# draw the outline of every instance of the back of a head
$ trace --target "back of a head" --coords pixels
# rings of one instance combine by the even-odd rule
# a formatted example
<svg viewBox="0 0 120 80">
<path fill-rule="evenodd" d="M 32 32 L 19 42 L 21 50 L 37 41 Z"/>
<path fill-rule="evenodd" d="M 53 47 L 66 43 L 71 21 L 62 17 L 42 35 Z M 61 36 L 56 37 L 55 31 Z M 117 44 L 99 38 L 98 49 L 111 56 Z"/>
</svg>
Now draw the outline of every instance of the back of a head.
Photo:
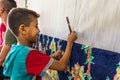
<svg viewBox="0 0 120 80">
<path fill-rule="evenodd" d="M 29 26 L 32 21 L 33 21 L 33 17 L 38 18 L 40 15 L 34 11 L 29 9 L 23 8 L 14 8 L 9 12 L 8 17 L 8 25 L 9 27 L 16 36 L 18 36 L 18 30 L 20 25 L 23 24 L 27 26 Z"/>
<path fill-rule="evenodd" d="M 14 0 L 1 0 L 1 4 L 2 4 L 4 9 L 5 9 L 7 13 L 13 8 L 16 8 L 17 6 L 16 1 Z"/>
</svg>

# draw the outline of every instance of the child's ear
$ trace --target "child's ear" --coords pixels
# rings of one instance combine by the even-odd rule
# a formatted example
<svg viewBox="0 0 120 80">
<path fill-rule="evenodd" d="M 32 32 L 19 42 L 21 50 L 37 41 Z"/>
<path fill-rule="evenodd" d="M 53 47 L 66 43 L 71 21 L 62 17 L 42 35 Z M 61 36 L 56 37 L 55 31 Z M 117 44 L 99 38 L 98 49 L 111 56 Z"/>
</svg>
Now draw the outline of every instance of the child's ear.
<svg viewBox="0 0 120 80">
<path fill-rule="evenodd" d="M 19 32 L 22 34 L 26 34 L 25 25 L 23 24 L 21 24 L 19 28 Z"/>
<path fill-rule="evenodd" d="M 3 13 L 5 9 L 2 7 L 0 9 L 0 13 Z"/>
</svg>

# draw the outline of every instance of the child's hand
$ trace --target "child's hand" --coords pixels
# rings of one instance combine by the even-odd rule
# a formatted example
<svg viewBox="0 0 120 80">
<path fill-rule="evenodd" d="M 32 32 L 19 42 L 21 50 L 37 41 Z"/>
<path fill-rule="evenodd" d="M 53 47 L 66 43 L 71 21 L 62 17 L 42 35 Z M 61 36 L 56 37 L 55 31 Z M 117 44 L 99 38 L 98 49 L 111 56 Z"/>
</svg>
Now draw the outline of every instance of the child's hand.
<svg viewBox="0 0 120 80">
<path fill-rule="evenodd" d="M 77 33 L 74 31 L 72 32 L 68 35 L 67 41 L 71 43 L 73 43 L 77 38 Z"/>
<path fill-rule="evenodd" d="M 59 50 L 58 49 L 55 53 L 51 54 L 51 58 L 52 57 L 56 59 L 60 59 L 62 57 L 63 53 L 63 51 Z"/>
</svg>

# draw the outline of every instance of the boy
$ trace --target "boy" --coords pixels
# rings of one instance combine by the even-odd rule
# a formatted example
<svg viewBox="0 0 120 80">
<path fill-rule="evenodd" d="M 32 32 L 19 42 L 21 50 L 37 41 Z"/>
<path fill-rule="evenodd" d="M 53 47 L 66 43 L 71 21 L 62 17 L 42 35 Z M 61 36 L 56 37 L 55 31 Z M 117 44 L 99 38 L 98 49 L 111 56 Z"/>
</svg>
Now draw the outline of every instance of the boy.
<svg viewBox="0 0 120 80">
<path fill-rule="evenodd" d="M 7 27 L 7 29 L 8 29 L 6 33 L 5 34 L 5 42 L 6 43 L 2 44 L 1 48 L 3 49 L 1 50 L 0 51 L 0 67 L 2 65 L 6 56 L 10 49 L 12 44 L 18 41 L 16 39 L 15 37 L 10 31 Z M 6 26 L 7 24 L 6 25 L 7 21 L 7 16 L 10 10 L 13 8 L 17 7 L 16 1 L 14 0 L 0 0 L 0 16 L 2 20 L 2 24 L 4 25 L 3 28 L 4 26 L 6 30 Z M 3 40 L 1 36 L 1 41 L 4 42 L 4 38 Z"/>
<path fill-rule="evenodd" d="M 52 57 L 48 56 L 44 54 L 43 54 L 37 50 L 31 48 L 32 42 L 33 44 L 36 40 L 40 31 L 38 28 L 38 20 L 39 14 L 31 10 L 23 8 L 15 8 L 11 10 L 8 16 L 8 25 L 12 32 L 13 32 L 17 39 L 17 43 L 12 45 L 12 47 L 5 60 L 4 67 L 4 75 L 9 76 L 10 76 L 11 80 L 32 80 L 33 76 L 33 75 L 37 75 L 36 80 L 41 80 L 41 76 L 44 76 L 47 69 L 59 70 L 61 71 L 65 70 L 67 65 L 68 65 L 69 60 L 72 46 L 73 42 L 77 39 L 77 36 L 75 32 L 71 32 L 68 37 L 67 42 L 67 44 L 65 52 L 61 59 L 58 61 L 52 58 L 53 57 L 57 55 L 52 55 Z M 60 52 L 61 51 L 57 51 L 59 52 L 55 54 L 59 54 Z"/>
<path fill-rule="evenodd" d="M 14 44 L 12 43 L 17 42 L 16 38 L 15 38 L 8 28 L 6 27 L 7 23 L 6 25 L 7 21 L 7 16 L 9 12 L 12 8 L 17 7 L 16 2 L 15 0 L 0 0 L 0 17 L 2 21 L 2 23 L 0 25 L 0 80 L 7 79 L 7 77 L 3 76 L 2 72 L 3 74 L 3 66 L 2 65 L 7 54 L 11 47 L 11 44 Z M 6 33 L 6 29 L 8 29 L 7 31 Z M 5 37 L 4 39 L 4 35 L 5 33 Z M 4 41 L 5 39 L 5 43 Z"/>
</svg>

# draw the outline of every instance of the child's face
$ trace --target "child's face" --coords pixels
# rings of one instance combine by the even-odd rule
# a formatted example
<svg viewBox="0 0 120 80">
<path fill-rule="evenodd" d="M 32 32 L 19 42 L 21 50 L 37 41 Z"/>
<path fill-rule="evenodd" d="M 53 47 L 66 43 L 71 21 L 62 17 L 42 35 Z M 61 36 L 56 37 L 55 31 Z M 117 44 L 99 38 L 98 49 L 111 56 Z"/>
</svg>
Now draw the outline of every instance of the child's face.
<svg viewBox="0 0 120 80">
<path fill-rule="evenodd" d="M 38 22 L 37 18 L 33 18 L 33 20 L 30 24 L 28 28 L 27 26 L 28 30 L 27 28 L 28 32 L 27 30 L 27 40 L 30 42 L 28 43 L 32 43 L 36 42 L 36 41 L 38 37 L 38 35 L 40 31 L 38 27 Z"/>
</svg>

